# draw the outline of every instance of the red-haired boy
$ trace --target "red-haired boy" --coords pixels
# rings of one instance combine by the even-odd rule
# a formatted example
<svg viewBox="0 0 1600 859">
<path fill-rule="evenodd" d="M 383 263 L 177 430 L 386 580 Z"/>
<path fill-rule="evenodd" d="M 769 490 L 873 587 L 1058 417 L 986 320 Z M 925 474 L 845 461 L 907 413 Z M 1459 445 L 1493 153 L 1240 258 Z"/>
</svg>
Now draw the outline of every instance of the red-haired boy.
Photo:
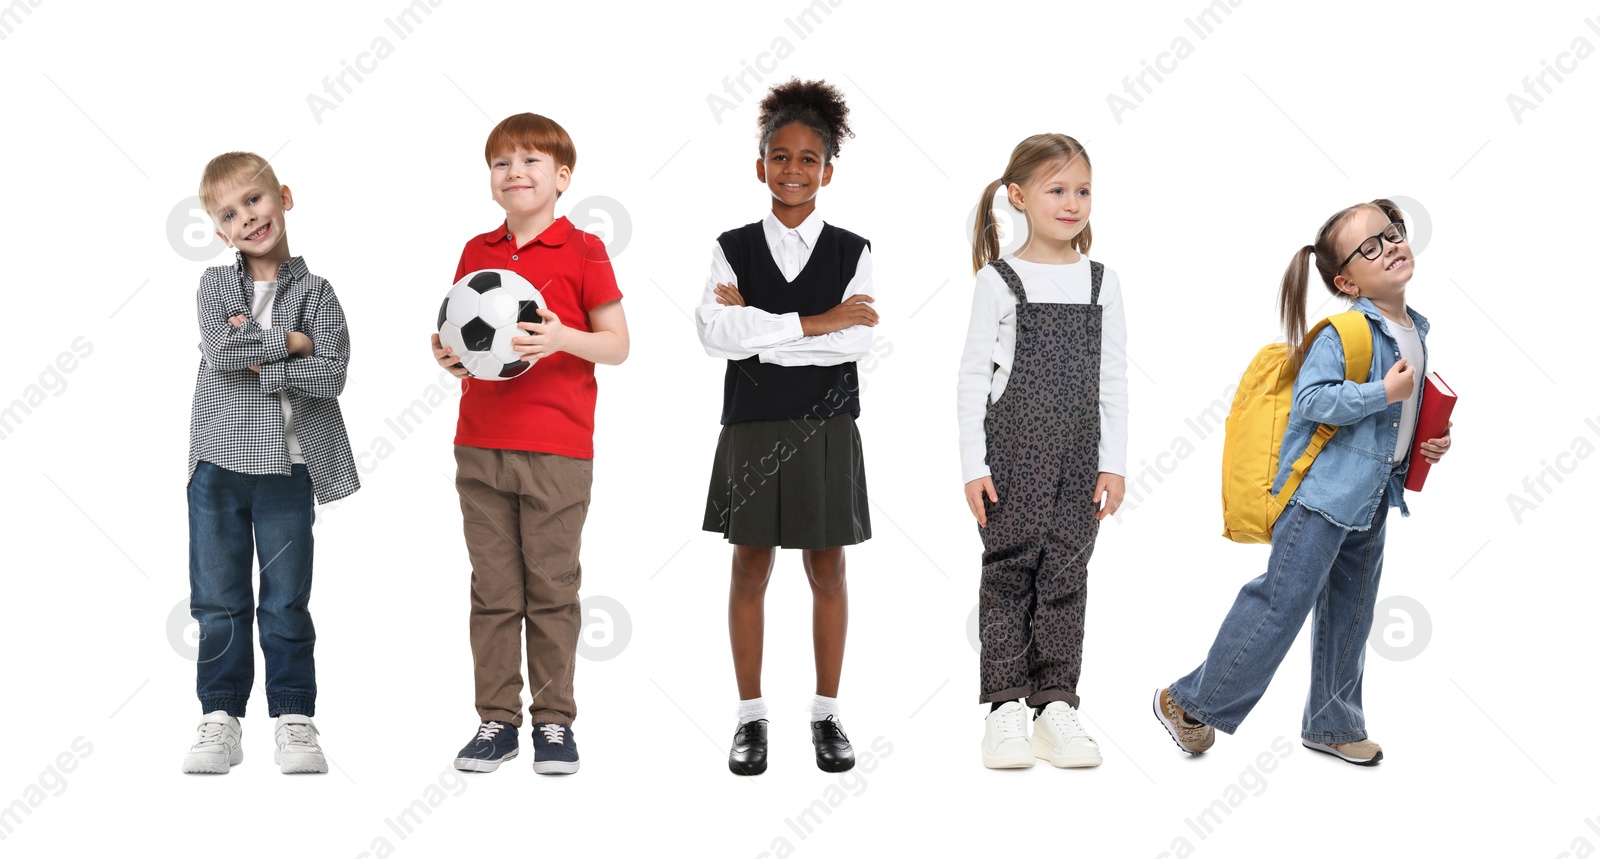
<svg viewBox="0 0 1600 859">
<path fill-rule="evenodd" d="M 521 717 L 521 645 L 525 627 L 533 728 L 534 770 L 539 773 L 576 773 L 579 761 L 571 726 L 576 714 L 572 677 L 581 622 L 579 546 L 592 481 L 595 363 L 620 364 L 628 355 L 629 339 L 619 291 L 602 241 L 554 215 L 555 200 L 567 189 L 576 160 L 575 148 L 564 128 L 546 117 L 525 112 L 505 119 L 491 131 L 485 149 L 491 195 L 507 214 L 503 224 L 466 242 L 456 273 L 456 282 L 472 271 L 498 268 L 518 273 L 539 289 L 545 304 L 539 323 L 519 323 L 526 333 L 511 340 L 525 360 L 539 362 L 521 375 L 502 381 L 466 379 L 468 373 L 435 333 L 431 343 L 436 361 L 464 380 L 455 444 L 456 478 L 472 572 L 470 628 L 479 729 L 454 762 L 458 770 L 489 772 L 516 755 Z"/>
</svg>

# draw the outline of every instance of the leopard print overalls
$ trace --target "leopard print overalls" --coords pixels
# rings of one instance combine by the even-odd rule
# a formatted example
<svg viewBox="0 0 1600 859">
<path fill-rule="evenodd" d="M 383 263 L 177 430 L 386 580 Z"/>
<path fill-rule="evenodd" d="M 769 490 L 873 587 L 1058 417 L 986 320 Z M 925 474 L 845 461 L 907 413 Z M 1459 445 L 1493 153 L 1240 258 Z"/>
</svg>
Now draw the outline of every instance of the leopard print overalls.
<svg viewBox="0 0 1600 859">
<path fill-rule="evenodd" d="M 1084 632 L 1087 566 L 1099 528 L 1093 495 L 1097 478 L 1100 429 L 1099 397 L 1103 307 L 1097 305 L 1104 265 L 1091 261 L 1090 304 L 1030 303 L 1019 276 L 1003 259 L 990 262 L 1016 298 L 1016 342 L 1012 369 L 1000 399 L 990 404 L 985 417 L 986 457 L 999 500 L 993 503 L 983 496 L 988 526 L 979 528 L 984 548 L 980 595 L 981 703 L 1025 698 L 1031 707 L 1062 699 L 1076 708 Z"/>
</svg>

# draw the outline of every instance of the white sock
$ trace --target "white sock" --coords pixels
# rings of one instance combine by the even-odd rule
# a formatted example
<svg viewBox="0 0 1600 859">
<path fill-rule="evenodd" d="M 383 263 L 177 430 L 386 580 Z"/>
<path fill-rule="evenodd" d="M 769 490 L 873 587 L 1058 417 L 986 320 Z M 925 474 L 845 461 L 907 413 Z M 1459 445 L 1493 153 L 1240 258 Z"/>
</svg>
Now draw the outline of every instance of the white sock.
<svg viewBox="0 0 1600 859">
<path fill-rule="evenodd" d="M 834 717 L 836 721 L 841 721 L 838 702 L 838 698 L 814 695 L 811 706 L 811 721 L 823 721 L 830 715 Z"/>
<path fill-rule="evenodd" d="M 767 718 L 768 710 L 764 697 L 757 697 L 752 699 L 740 699 L 738 709 L 738 721 L 741 726 L 749 722 Z"/>
</svg>

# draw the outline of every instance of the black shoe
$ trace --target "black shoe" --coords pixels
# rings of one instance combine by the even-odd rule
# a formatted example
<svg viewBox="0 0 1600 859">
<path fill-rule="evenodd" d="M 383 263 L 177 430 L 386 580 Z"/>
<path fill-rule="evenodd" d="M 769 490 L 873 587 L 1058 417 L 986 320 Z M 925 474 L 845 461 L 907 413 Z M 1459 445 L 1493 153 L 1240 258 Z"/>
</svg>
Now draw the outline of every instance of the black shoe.
<svg viewBox="0 0 1600 859">
<path fill-rule="evenodd" d="M 455 768 L 462 771 L 493 772 L 502 762 L 516 758 L 518 751 L 517 728 L 508 722 L 496 721 L 485 721 L 481 725 L 475 738 L 460 751 L 454 763 Z"/>
<path fill-rule="evenodd" d="M 841 772 L 849 770 L 855 765 L 855 759 L 851 745 L 838 722 L 836 717 L 830 715 L 825 720 L 811 722 L 812 735 L 817 764 L 820 769 L 827 772 Z"/>
<path fill-rule="evenodd" d="M 755 775 L 763 773 L 767 767 L 768 737 L 768 721 L 764 718 L 741 724 L 737 730 L 729 755 L 729 770 L 737 775 Z"/>
</svg>

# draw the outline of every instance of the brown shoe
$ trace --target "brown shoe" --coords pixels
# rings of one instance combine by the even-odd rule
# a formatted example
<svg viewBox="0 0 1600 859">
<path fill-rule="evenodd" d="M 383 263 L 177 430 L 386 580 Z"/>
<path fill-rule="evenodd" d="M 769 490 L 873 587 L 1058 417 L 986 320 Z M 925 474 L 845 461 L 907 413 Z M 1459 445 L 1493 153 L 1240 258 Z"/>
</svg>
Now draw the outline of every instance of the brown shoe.
<svg viewBox="0 0 1600 859">
<path fill-rule="evenodd" d="M 1378 764 L 1383 756 L 1381 748 L 1378 744 L 1367 739 L 1343 743 L 1320 743 L 1302 740 L 1303 747 L 1335 756 L 1344 761 L 1360 766 L 1372 766 Z"/>
<path fill-rule="evenodd" d="M 1214 744 L 1215 732 L 1212 727 L 1191 718 L 1172 701 L 1167 688 L 1160 688 L 1156 693 L 1153 702 L 1153 709 L 1158 719 L 1164 726 L 1180 749 L 1191 755 L 1197 755 L 1209 749 Z"/>
</svg>

